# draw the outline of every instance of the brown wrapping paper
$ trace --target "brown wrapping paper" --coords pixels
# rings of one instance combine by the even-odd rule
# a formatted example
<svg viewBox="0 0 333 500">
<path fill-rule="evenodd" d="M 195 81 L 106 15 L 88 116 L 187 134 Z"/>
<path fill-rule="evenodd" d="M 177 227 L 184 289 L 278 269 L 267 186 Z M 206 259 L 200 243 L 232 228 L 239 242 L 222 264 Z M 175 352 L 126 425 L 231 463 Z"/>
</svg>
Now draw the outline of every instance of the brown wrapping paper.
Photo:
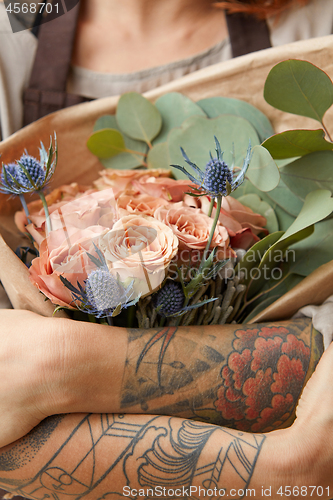
<svg viewBox="0 0 333 500">
<path fill-rule="evenodd" d="M 309 61 L 323 69 L 333 80 L 333 36 L 328 36 L 264 50 L 206 68 L 146 93 L 146 97 L 153 101 L 166 92 L 180 91 L 194 100 L 217 96 L 226 96 L 242 99 L 255 106 L 267 115 L 277 133 L 292 128 L 318 128 L 320 124 L 316 121 L 278 111 L 266 103 L 263 97 L 264 82 L 271 68 L 279 62 L 291 58 L 295 58 Z M 47 146 L 52 135 L 56 131 L 59 147 L 59 157 L 58 166 L 52 182 L 52 187 L 77 181 L 81 184 L 90 184 L 97 176 L 102 167 L 98 160 L 87 149 L 86 142 L 93 129 L 96 119 L 103 115 L 115 112 L 118 97 L 110 97 L 78 105 L 52 114 L 24 128 L 0 143 L 1 160 L 6 163 L 13 161 L 27 149 L 31 155 L 38 156 L 38 148 L 40 139 Z M 333 262 L 321 267 L 296 287 L 251 321 L 264 321 L 288 318 L 301 307 L 311 303 L 320 305 L 333 291 Z M 4 284 L 15 308 L 31 309 L 44 315 L 52 315 L 53 309 L 49 301 L 45 302 L 41 294 L 30 284 L 25 267 L 1 239 L 0 246 L 0 279 Z M 0 194 L 0 231 L 3 237 L 13 249 L 20 239 L 13 222 L 13 214 L 20 206 L 19 201 Z M 326 127 L 333 132 L 333 109 L 330 109 L 325 116 Z"/>
</svg>

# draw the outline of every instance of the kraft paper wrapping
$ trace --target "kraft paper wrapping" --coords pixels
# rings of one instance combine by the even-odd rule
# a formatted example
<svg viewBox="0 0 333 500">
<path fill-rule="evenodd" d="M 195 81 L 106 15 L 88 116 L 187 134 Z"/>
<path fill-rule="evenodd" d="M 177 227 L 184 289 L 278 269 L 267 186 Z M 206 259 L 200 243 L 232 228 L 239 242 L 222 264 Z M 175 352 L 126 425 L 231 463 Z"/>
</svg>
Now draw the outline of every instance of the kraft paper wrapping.
<svg viewBox="0 0 333 500">
<path fill-rule="evenodd" d="M 264 83 L 269 72 L 274 65 L 284 60 L 292 58 L 306 60 L 320 67 L 333 79 L 333 35 L 294 43 L 261 51 L 208 67 L 146 93 L 146 97 L 153 101 L 167 92 L 181 92 L 194 100 L 217 96 L 227 96 L 244 100 L 255 106 L 268 116 L 276 132 L 294 128 L 320 128 L 317 121 L 279 111 L 267 104 L 263 97 Z M 93 129 L 94 122 L 103 114 L 114 114 L 119 97 L 110 97 L 74 106 L 49 115 L 17 132 L 0 144 L 1 159 L 5 164 L 17 159 L 27 148 L 30 154 L 38 156 L 38 148 L 40 140 L 47 146 L 51 137 L 56 130 L 59 147 L 59 159 L 57 169 L 52 182 L 52 188 L 78 180 L 81 184 L 89 184 L 98 177 L 99 171 L 103 168 L 95 156 L 88 151 L 86 142 Z M 308 304 L 321 304 L 333 291 L 333 261 L 317 270 L 292 290 L 251 321 L 264 321 L 288 318 L 301 307 Z M 34 310 L 44 315 L 51 315 L 54 309 L 29 282 L 26 268 L 9 248 L 1 238 L 0 247 L 0 279 L 4 284 L 14 307 Z M 18 199 L 10 199 L 5 195 L 0 195 L 0 231 L 7 243 L 13 248 L 19 243 L 20 238 L 14 226 L 13 215 L 20 206 Z M 325 126 L 333 132 L 333 108 L 325 114 Z"/>
</svg>

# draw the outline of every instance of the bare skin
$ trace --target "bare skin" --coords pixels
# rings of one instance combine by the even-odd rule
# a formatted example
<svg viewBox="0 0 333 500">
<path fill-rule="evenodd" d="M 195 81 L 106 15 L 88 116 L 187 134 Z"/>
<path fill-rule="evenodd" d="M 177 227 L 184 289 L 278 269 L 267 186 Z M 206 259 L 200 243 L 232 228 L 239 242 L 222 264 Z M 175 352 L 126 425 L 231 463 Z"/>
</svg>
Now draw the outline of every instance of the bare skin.
<svg viewBox="0 0 333 500">
<path fill-rule="evenodd" d="M 114 0 L 86 0 L 82 1 L 72 62 L 75 65 L 99 72 L 110 73 L 127 73 L 165 64 L 195 55 L 211 47 L 227 37 L 228 32 L 224 12 L 213 6 L 209 0 L 125 0 L 121 2 Z"/>
<path fill-rule="evenodd" d="M 224 496 L 223 489 L 229 497 L 240 498 L 246 495 L 256 498 L 263 498 L 262 489 L 271 488 L 269 498 L 281 499 L 281 491 L 286 492 L 298 487 L 294 495 L 306 498 L 330 498 L 333 486 L 333 391 L 331 382 L 333 374 L 333 345 L 323 355 L 314 374 L 304 390 L 297 412 L 297 420 L 290 428 L 263 434 L 247 433 L 209 424 L 172 417 L 148 415 L 93 415 L 75 414 L 48 418 L 24 438 L 0 450 L 0 484 L 9 491 L 34 499 L 51 498 L 55 500 L 66 499 L 69 495 L 74 499 L 110 500 L 122 496 L 151 498 L 154 492 L 147 492 L 148 488 L 162 488 L 162 498 L 202 498 L 198 487 L 212 490 L 207 496 L 216 499 Z M 178 489 L 173 495 L 171 489 Z"/>
<path fill-rule="evenodd" d="M 27 311 L 1 310 L 0 314 L 1 332 L 0 371 L 0 447 L 23 436 L 47 416 L 61 413 L 84 412 L 113 412 L 158 414 L 191 418 L 252 432 L 264 432 L 291 423 L 295 406 L 308 376 L 312 373 L 322 351 L 321 335 L 314 336 L 310 322 L 307 318 L 291 324 L 253 325 L 244 329 L 242 325 L 199 327 L 162 328 L 154 330 L 124 329 L 68 320 L 42 317 Z"/>
</svg>

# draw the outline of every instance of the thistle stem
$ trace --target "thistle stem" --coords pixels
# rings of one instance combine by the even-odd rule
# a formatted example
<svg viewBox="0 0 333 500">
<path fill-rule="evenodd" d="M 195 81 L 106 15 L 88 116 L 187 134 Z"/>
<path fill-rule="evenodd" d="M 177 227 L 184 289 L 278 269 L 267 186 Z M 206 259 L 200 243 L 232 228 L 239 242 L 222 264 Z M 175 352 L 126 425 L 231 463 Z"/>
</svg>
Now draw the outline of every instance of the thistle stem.
<svg viewBox="0 0 333 500">
<path fill-rule="evenodd" d="M 217 204 L 216 211 L 213 222 L 209 237 L 204 252 L 202 260 L 200 264 L 198 272 L 200 273 L 205 262 L 206 256 L 209 250 L 213 237 L 216 227 L 220 213 L 222 201 L 222 196 L 218 196 L 217 199 Z"/>
<path fill-rule="evenodd" d="M 209 210 L 207 215 L 209 216 L 207 217 L 211 217 L 211 216 L 213 209 L 215 201 L 215 197 L 214 199 L 213 196 L 210 202 Z"/>
<path fill-rule="evenodd" d="M 107 316 L 106 318 L 109 326 L 113 326 L 113 320 L 111 316 Z"/>
<path fill-rule="evenodd" d="M 42 202 L 45 213 L 46 219 L 47 232 L 49 233 L 52 231 L 52 227 L 50 217 L 46 200 L 44 194 L 42 190 L 38 190 L 40 191 L 37 191 L 40 198 Z"/>
<path fill-rule="evenodd" d="M 29 218 L 29 211 L 27 206 L 26 201 L 23 194 L 19 194 L 19 196 L 22 206 L 27 217 L 29 223 L 31 223 L 31 220 Z"/>
</svg>

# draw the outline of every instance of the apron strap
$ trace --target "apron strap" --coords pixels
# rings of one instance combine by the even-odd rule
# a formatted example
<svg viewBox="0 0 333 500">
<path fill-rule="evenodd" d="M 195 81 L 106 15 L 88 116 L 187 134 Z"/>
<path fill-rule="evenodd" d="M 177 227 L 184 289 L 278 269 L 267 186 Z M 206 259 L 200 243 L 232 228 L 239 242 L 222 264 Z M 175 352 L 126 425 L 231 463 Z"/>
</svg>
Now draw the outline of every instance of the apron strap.
<svg viewBox="0 0 333 500">
<path fill-rule="evenodd" d="M 243 55 L 271 47 L 268 27 L 266 21 L 244 13 L 236 13 L 232 14 L 226 14 L 226 17 L 233 57 L 237 57 Z"/>
<path fill-rule="evenodd" d="M 38 35 L 38 46 L 30 80 L 29 86 L 24 92 L 23 98 L 24 104 L 24 126 L 48 114 L 66 107 L 83 102 L 89 99 L 71 94 L 66 93 L 66 85 L 71 63 L 72 52 L 79 10 L 79 5 L 76 0 L 67 0 L 68 12 L 60 16 L 53 12 L 45 18 L 45 22 L 40 25 Z"/>
</svg>

